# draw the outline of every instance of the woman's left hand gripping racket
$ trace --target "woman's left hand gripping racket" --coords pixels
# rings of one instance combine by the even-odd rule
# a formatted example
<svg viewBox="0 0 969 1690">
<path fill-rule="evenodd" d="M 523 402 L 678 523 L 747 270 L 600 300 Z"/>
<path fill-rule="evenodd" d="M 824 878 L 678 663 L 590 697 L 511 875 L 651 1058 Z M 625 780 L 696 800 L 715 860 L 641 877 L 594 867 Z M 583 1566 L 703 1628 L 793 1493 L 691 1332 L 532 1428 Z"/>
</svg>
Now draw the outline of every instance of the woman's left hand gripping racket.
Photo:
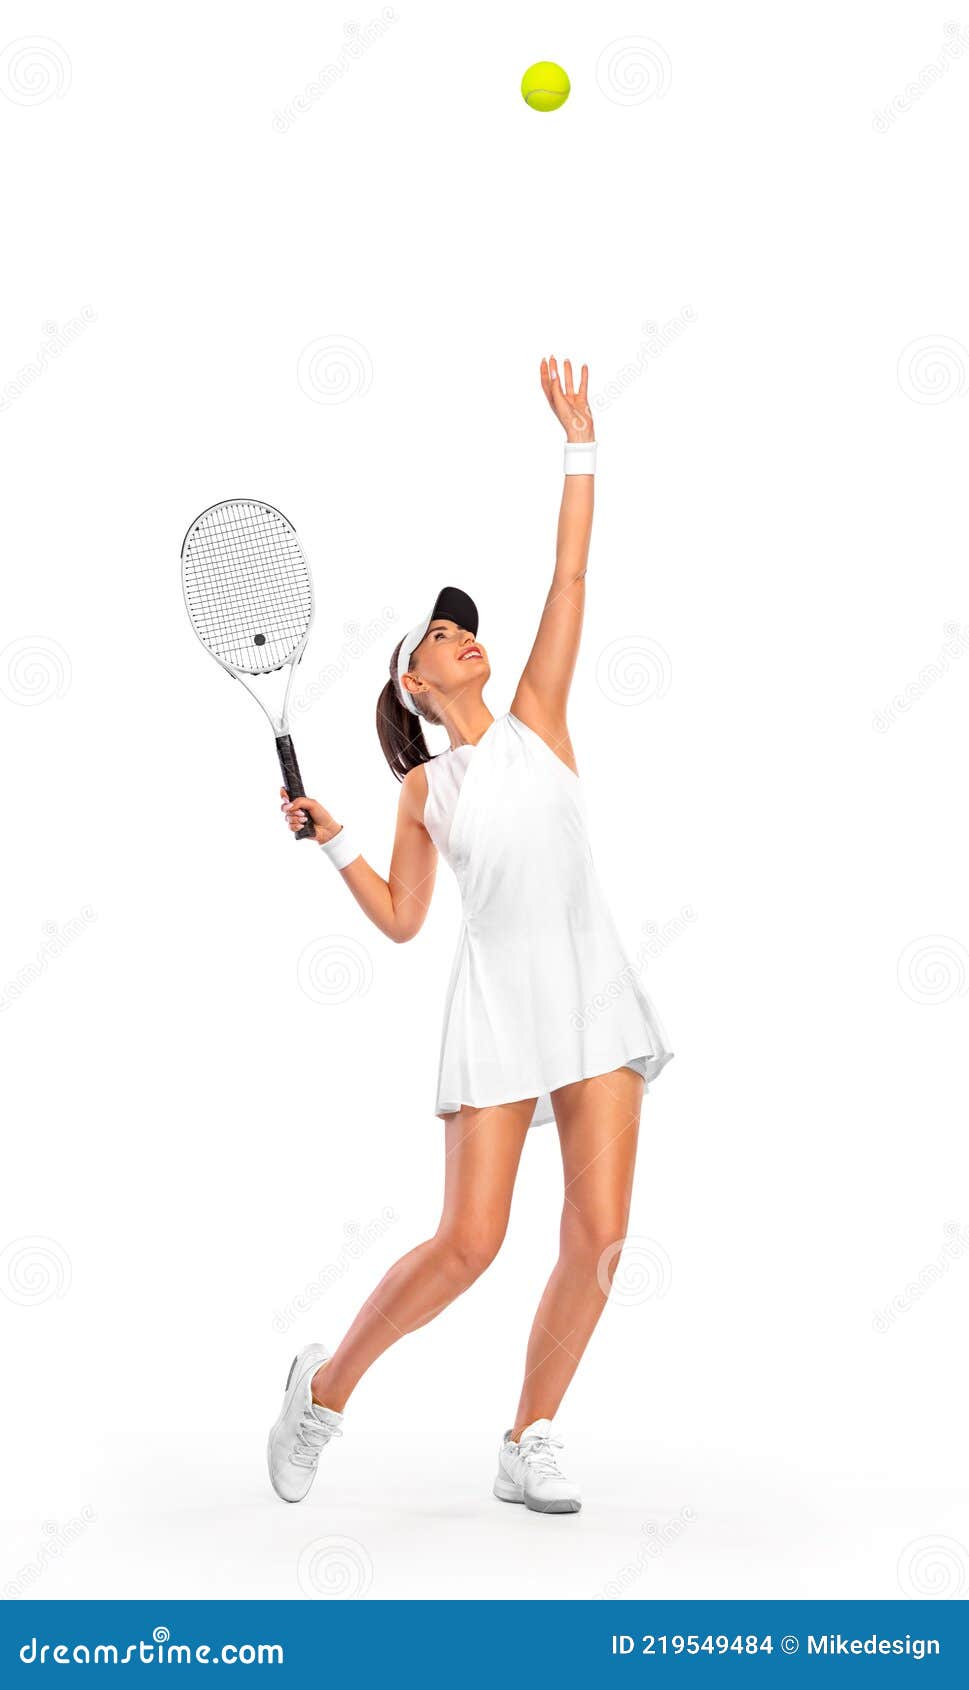
<svg viewBox="0 0 969 1690">
<path fill-rule="evenodd" d="M 229 674 L 242 681 L 272 723 L 284 785 L 291 800 L 305 793 L 288 727 L 287 712 L 296 667 L 305 649 L 313 614 L 313 588 L 308 564 L 294 529 L 280 511 L 260 500 L 230 500 L 208 507 L 190 526 L 182 546 L 182 580 L 186 606 L 193 628 L 205 648 Z M 276 716 L 247 677 L 264 677 L 289 666 L 280 713 Z M 300 839 L 316 837 L 309 820 L 294 837 Z"/>
</svg>

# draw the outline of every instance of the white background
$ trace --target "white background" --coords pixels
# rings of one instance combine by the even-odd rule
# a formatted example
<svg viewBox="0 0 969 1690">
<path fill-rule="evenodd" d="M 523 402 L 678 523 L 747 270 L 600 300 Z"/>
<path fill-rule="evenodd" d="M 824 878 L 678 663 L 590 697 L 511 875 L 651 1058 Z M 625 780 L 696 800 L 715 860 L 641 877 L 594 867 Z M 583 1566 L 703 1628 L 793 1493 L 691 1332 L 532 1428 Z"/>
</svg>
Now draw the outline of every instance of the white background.
<svg viewBox="0 0 969 1690">
<path fill-rule="evenodd" d="M 96 1596 L 897 1596 L 969 1591 L 964 1445 L 969 967 L 964 782 L 969 673 L 964 481 L 969 369 L 964 199 L 969 43 L 946 64 L 947 14 L 914 3 L 819 7 L 530 4 L 505 16 L 401 0 L 394 20 L 301 115 L 292 104 L 350 39 L 342 6 L 170 6 L 164 15 L 52 3 L 7 8 L 6 41 L 47 37 L 32 84 L 9 52 L 0 69 L 8 251 L 0 365 L 3 470 L 4 1142 L 0 1288 L 5 1594 Z M 325 861 L 282 831 L 272 743 L 259 712 L 204 655 L 184 618 L 177 561 L 185 526 L 214 499 L 262 496 L 291 515 L 314 566 L 319 605 L 294 731 L 308 785 L 387 866 L 396 797 L 372 725 L 391 647 L 446 579 L 474 592 L 493 663 L 492 709 L 507 709 L 548 583 L 560 480 L 560 436 L 537 387 L 541 354 L 591 363 L 601 463 L 586 639 L 572 715 L 599 865 L 628 946 L 690 911 L 644 972 L 678 1055 L 648 1098 L 624 1296 L 608 1308 L 559 1420 L 587 1505 L 577 1518 L 535 1517 L 492 1501 L 494 1449 L 514 1410 L 529 1320 L 555 1251 L 560 1178 L 554 1129 L 530 1137 L 506 1247 L 492 1271 L 440 1321 L 396 1347 L 363 1383 L 309 1501 L 286 1509 L 267 1490 L 263 1443 L 294 1348 L 317 1336 L 333 1344 L 387 1264 L 435 1226 L 442 1178 L 441 1128 L 431 1113 L 441 1010 L 459 906 L 448 872 L 417 942 L 395 949 L 370 930 Z M 573 94 L 558 114 L 533 114 L 517 91 L 523 69 L 544 56 L 566 65 Z M 295 1323 L 284 1311 L 322 1273 L 330 1286 Z M 386 1210 L 396 1217 L 356 1260 L 347 1246 Z M 43 364 L 38 351 L 75 318 L 85 325 Z"/>
</svg>

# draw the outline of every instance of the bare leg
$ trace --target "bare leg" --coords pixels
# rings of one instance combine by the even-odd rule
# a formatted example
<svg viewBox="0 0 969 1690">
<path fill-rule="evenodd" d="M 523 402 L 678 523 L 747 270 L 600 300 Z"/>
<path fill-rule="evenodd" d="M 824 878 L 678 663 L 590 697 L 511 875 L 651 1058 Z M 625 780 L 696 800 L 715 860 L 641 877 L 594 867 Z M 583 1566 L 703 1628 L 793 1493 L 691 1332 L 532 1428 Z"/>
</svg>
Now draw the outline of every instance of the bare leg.
<svg viewBox="0 0 969 1690">
<path fill-rule="evenodd" d="M 527 1350 L 525 1378 L 513 1431 L 516 1442 L 524 1428 L 539 1418 L 553 1419 L 603 1309 L 625 1235 L 631 1196 L 643 1089 L 642 1077 L 625 1067 L 607 1075 L 574 1083 L 552 1094 L 563 1157 L 565 1195 L 560 1232 L 560 1254 L 537 1311 Z"/>
<path fill-rule="evenodd" d="M 331 1359 L 317 1371 L 311 1384 L 314 1401 L 341 1412 L 353 1389 L 373 1362 L 399 1338 L 431 1320 L 471 1284 L 492 1261 L 504 1237 L 516 1173 L 534 1105 L 534 1100 L 485 1109 L 465 1108 L 445 1120 L 445 1189 L 442 1216 L 437 1233 L 401 1258 L 389 1270 L 359 1312 Z"/>
</svg>

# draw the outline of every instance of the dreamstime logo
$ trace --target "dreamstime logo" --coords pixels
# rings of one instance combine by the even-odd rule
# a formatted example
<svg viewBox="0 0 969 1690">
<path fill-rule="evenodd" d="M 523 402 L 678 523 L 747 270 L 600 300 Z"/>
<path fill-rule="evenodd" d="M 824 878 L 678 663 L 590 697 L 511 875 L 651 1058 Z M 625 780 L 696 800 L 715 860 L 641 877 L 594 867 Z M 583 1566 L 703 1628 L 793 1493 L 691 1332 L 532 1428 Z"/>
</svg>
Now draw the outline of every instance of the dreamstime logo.
<svg viewBox="0 0 969 1690">
<path fill-rule="evenodd" d="M 648 966 L 649 959 L 657 959 L 698 918 L 692 906 L 683 905 L 678 915 L 662 924 L 652 921 L 644 921 L 641 930 L 643 937 L 637 952 L 637 960 L 644 969 Z"/>
<path fill-rule="evenodd" d="M 969 952 L 960 941 L 944 935 L 927 935 L 915 939 L 906 946 L 899 958 L 897 968 L 898 982 L 903 992 L 916 1003 L 936 1005 L 965 994 L 969 988 Z"/>
<path fill-rule="evenodd" d="M 369 352 L 363 345 L 350 337 L 329 336 L 317 339 L 305 346 L 298 360 L 297 377 L 301 390 L 316 403 L 329 405 L 342 403 L 362 396 L 369 390 L 373 377 L 373 367 Z"/>
<path fill-rule="evenodd" d="M 45 635 L 27 635 L 8 643 L 0 652 L 0 690 L 8 701 L 22 706 L 34 706 L 64 696 L 70 685 L 72 671 L 69 655 L 55 639 Z"/>
<path fill-rule="evenodd" d="M 304 1547 L 299 1557 L 297 1572 L 298 1584 L 304 1595 L 311 1598 L 350 1599 L 362 1597 L 370 1587 L 374 1574 L 373 1563 L 367 1550 L 357 1539 L 335 1535 L 315 1539 Z"/>
<path fill-rule="evenodd" d="M 369 990 L 373 980 L 373 966 L 369 953 L 354 939 L 338 934 L 312 940 L 303 950 L 297 963 L 297 974 L 300 987 L 313 1002 L 326 1005 L 342 1004 L 363 995 Z"/>
<path fill-rule="evenodd" d="M 33 359 L 20 367 L 16 374 L 5 382 L 0 393 L 0 412 L 6 411 L 28 388 L 36 383 L 62 354 L 98 317 L 92 306 L 85 306 L 78 315 L 69 319 L 64 325 L 50 320 L 42 325 L 43 339 Z"/>
<path fill-rule="evenodd" d="M 33 959 L 21 967 L 17 974 L 0 987 L 0 1012 L 8 1010 L 46 971 L 50 962 L 60 956 L 88 927 L 96 918 L 96 913 L 91 906 L 84 906 L 79 916 L 74 917 L 62 925 L 55 922 L 45 922 L 42 929 L 44 938 Z"/>
<path fill-rule="evenodd" d="M 0 1292 L 12 1303 L 30 1307 L 65 1296 L 71 1285 L 71 1264 L 67 1253 L 57 1241 L 43 1236 L 29 1236 L 13 1240 L 0 1251 Z"/>
<path fill-rule="evenodd" d="M 20 1567 L 15 1578 L 6 1582 L 3 1588 L 3 1596 L 8 1599 L 22 1598 L 43 1576 L 51 1562 L 63 1555 L 97 1518 L 96 1511 L 90 1505 L 83 1505 L 79 1514 L 61 1524 L 54 1520 L 46 1520 L 41 1527 L 43 1541 L 39 1546 L 33 1559 Z"/>
<path fill-rule="evenodd" d="M 919 1538 L 909 1543 L 900 1553 L 897 1570 L 899 1587 L 906 1596 L 919 1598 L 960 1599 L 969 1595 L 969 1549 L 959 1541 L 945 1536 Z"/>
<path fill-rule="evenodd" d="M 645 1522 L 640 1529 L 645 1540 L 634 1559 L 620 1568 L 614 1577 L 595 1593 L 596 1599 L 609 1599 L 623 1596 L 632 1584 L 648 1572 L 650 1563 L 660 1560 L 692 1524 L 696 1522 L 697 1516 L 692 1507 L 684 1506 L 678 1516 L 662 1525 L 652 1521 Z"/>
<path fill-rule="evenodd" d="M 920 404 L 940 404 L 965 395 L 969 387 L 969 350 L 955 339 L 941 335 L 923 337 L 908 343 L 899 356 L 897 370 L 899 386 L 906 397 Z"/>
<path fill-rule="evenodd" d="M 392 608 L 384 608 L 379 615 L 363 626 L 355 622 L 347 623 L 344 628 L 346 638 L 335 661 L 327 664 L 310 680 L 303 685 L 291 704 L 291 713 L 306 711 L 337 682 L 348 674 L 353 663 L 368 652 L 398 622 L 398 612 Z"/>
<path fill-rule="evenodd" d="M 317 74 L 316 78 L 307 83 L 303 91 L 273 113 L 273 128 L 277 133 L 286 134 L 298 118 L 308 112 L 352 67 L 388 30 L 399 16 L 390 6 L 383 8 L 381 15 L 362 27 L 354 20 L 344 25 L 345 41 L 336 60 L 325 65 Z"/>
<path fill-rule="evenodd" d="M 900 115 L 907 113 L 923 94 L 936 84 L 948 70 L 954 60 L 958 60 L 969 47 L 969 30 L 955 21 L 949 21 L 945 26 L 946 40 L 935 61 L 923 67 L 916 80 L 908 83 L 902 93 L 896 94 L 881 111 L 876 111 L 873 118 L 873 128 L 879 133 L 885 133 Z"/>
<path fill-rule="evenodd" d="M 170 1627 L 156 1624 L 152 1629 L 150 1642 L 144 1636 L 119 1643 L 97 1640 L 92 1642 L 51 1643 L 34 1635 L 19 1650 L 19 1661 L 26 1666 L 45 1661 L 48 1652 L 60 1665 L 125 1666 L 133 1662 L 139 1665 L 161 1664 L 175 1667 L 216 1664 L 220 1661 L 232 1665 L 283 1665 L 285 1658 L 284 1646 L 279 1643 L 225 1642 L 217 1649 L 206 1643 L 173 1642 Z"/>
<path fill-rule="evenodd" d="M 697 311 L 691 306 L 685 306 L 677 315 L 661 324 L 651 320 L 641 324 L 643 338 L 634 357 L 626 363 L 595 392 L 590 396 L 590 406 L 597 414 L 601 414 L 617 401 L 637 381 L 647 372 L 651 364 L 662 358 L 667 351 L 697 319 Z"/>
<path fill-rule="evenodd" d="M 880 1335 L 886 1334 L 901 1316 L 909 1312 L 949 1271 L 953 1263 L 960 1260 L 969 1253 L 969 1228 L 951 1220 L 943 1228 L 946 1240 L 937 1258 L 923 1266 L 914 1278 L 906 1284 L 904 1291 L 895 1294 L 887 1305 L 875 1314 L 872 1321 L 873 1330 Z"/>
<path fill-rule="evenodd" d="M 915 679 L 907 683 L 903 690 L 895 695 L 890 704 L 873 718 L 873 726 L 876 732 L 887 733 L 899 716 L 906 713 L 914 703 L 919 701 L 929 689 L 950 672 L 953 663 L 969 651 L 969 627 L 960 627 L 959 623 L 951 622 L 944 625 L 945 643 L 934 661 L 923 668 Z"/>
<path fill-rule="evenodd" d="M 344 1229 L 346 1236 L 335 1261 L 326 1265 L 314 1279 L 307 1283 L 304 1290 L 275 1312 L 272 1324 L 274 1332 L 284 1334 L 301 1318 L 310 1312 L 315 1302 L 347 1273 L 398 1220 L 399 1216 L 393 1208 L 387 1206 L 379 1216 L 369 1221 L 362 1227 L 356 1222 L 347 1222 Z"/>
<path fill-rule="evenodd" d="M 638 1306 L 649 1300 L 665 1296 L 670 1288 L 672 1277 L 672 1265 L 665 1249 L 656 1240 L 642 1237 L 631 1237 L 624 1240 L 613 1241 L 602 1253 L 597 1264 L 597 1278 L 600 1289 L 612 1302 L 624 1307 Z"/>
<path fill-rule="evenodd" d="M 630 37 L 616 39 L 601 51 L 596 68 L 596 80 L 602 93 L 614 103 L 629 106 L 640 104 L 654 98 L 662 98 L 668 92 L 672 79 L 672 66 L 665 50 L 657 41 L 644 37 Z"/>
<path fill-rule="evenodd" d="M 576 1031 L 585 1031 L 614 1003 L 618 1001 L 648 966 L 649 960 L 658 958 L 696 919 L 696 913 L 691 906 L 682 906 L 679 915 L 661 925 L 651 921 L 644 922 L 641 928 L 642 937 L 634 958 L 627 960 L 615 976 L 604 984 L 581 1008 L 572 1011 L 571 1024 Z"/>
<path fill-rule="evenodd" d="M 35 106 L 54 98 L 61 98 L 68 92 L 71 82 L 71 62 L 65 50 L 55 39 L 39 37 L 23 37 L 6 45 L 0 52 L 0 92 L 13 103 L 23 106 Z"/>
<path fill-rule="evenodd" d="M 670 656 L 659 643 L 646 636 L 624 636 L 604 648 L 597 661 L 596 676 L 600 689 L 611 702 L 624 706 L 637 706 L 665 696 L 673 679 Z"/>
</svg>

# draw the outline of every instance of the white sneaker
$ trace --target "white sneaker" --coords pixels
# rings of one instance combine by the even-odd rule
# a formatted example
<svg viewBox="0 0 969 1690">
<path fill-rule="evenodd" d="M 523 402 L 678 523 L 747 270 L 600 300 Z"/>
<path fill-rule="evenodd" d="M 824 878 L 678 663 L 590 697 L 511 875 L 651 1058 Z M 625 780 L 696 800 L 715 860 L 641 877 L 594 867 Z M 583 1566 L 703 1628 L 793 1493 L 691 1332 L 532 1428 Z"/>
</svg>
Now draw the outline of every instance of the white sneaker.
<svg viewBox="0 0 969 1690">
<path fill-rule="evenodd" d="M 320 1453 L 333 1438 L 341 1436 L 342 1414 L 311 1402 L 311 1380 L 322 1363 L 329 1359 L 329 1352 L 319 1343 L 304 1348 L 294 1359 L 286 1383 L 282 1410 L 268 1437 L 268 1460 L 270 1479 L 276 1494 L 286 1502 L 298 1502 L 305 1497 L 312 1485 Z"/>
<path fill-rule="evenodd" d="M 553 1452 L 563 1447 L 561 1439 L 551 1437 L 551 1422 L 547 1419 L 539 1419 L 524 1429 L 518 1442 L 513 1441 L 510 1432 L 506 1433 L 499 1451 L 499 1467 L 493 1490 L 495 1496 L 506 1502 L 524 1503 L 527 1508 L 545 1513 L 572 1513 L 581 1510 L 581 1498 L 576 1487 L 561 1473 Z"/>
</svg>

